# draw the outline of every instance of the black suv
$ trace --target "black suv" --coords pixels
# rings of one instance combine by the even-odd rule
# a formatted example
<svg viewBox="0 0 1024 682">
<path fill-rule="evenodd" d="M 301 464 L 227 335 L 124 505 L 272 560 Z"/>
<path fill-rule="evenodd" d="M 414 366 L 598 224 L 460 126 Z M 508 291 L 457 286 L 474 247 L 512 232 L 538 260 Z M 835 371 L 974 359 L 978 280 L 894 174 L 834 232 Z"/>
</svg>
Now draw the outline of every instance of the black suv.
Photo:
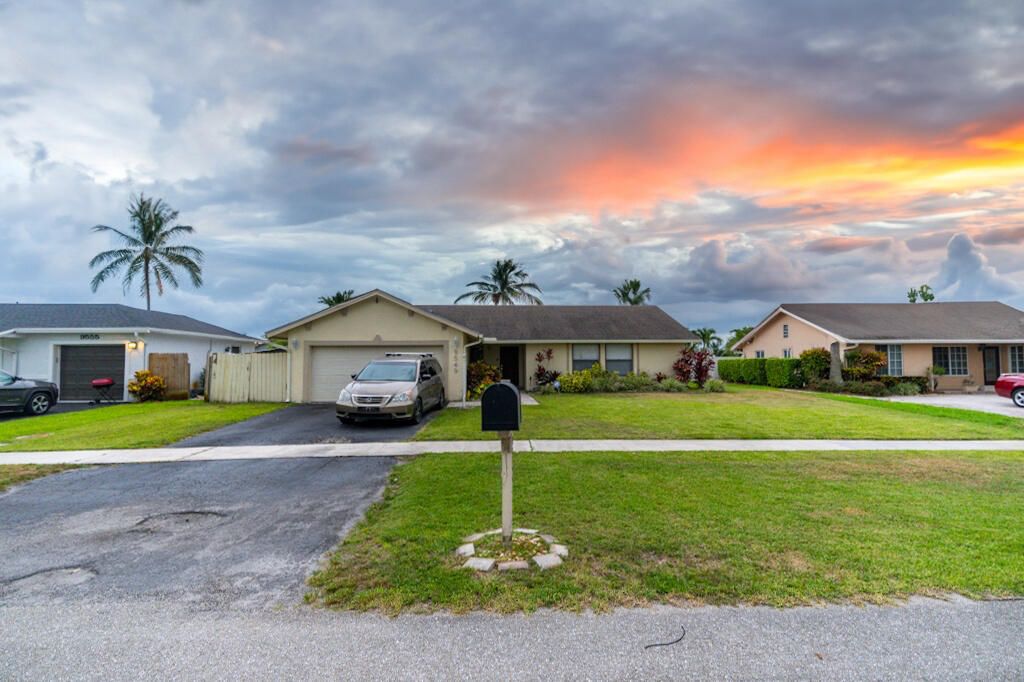
<svg viewBox="0 0 1024 682">
<path fill-rule="evenodd" d="M 45 414 L 58 401 L 58 389 L 55 383 L 26 379 L 10 375 L 0 370 L 0 412 L 19 411 L 36 416 Z"/>
</svg>

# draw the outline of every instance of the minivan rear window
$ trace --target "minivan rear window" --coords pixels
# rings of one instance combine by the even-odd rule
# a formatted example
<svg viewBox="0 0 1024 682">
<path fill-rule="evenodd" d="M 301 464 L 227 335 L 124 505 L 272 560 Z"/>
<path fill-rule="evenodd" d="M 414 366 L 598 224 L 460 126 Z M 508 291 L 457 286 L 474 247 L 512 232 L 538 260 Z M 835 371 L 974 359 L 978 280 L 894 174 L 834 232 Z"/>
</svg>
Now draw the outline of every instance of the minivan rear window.
<svg viewBox="0 0 1024 682">
<path fill-rule="evenodd" d="M 402 382 L 412 382 L 416 380 L 416 362 L 371 362 L 357 376 L 357 381 L 378 381 L 387 382 L 391 381 Z"/>
</svg>

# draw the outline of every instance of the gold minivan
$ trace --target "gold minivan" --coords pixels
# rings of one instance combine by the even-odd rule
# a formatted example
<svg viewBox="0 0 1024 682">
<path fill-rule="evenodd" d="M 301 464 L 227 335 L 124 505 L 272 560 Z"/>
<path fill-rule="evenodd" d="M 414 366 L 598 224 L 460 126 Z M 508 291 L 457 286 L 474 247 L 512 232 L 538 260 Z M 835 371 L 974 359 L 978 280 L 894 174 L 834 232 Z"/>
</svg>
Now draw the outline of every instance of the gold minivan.
<svg viewBox="0 0 1024 682">
<path fill-rule="evenodd" d="M 336 405 L 336 413 L 339 420 L 345 424 L 364 419 L 406 419 L 419 424 L 427 410 L 444 408 L 446 400 L 441 364 L 429 353 L 386 353 L 384 358 L 372 360 L 357 374 L 352 375 L 353 380 L 341 390 Z"/>
</svg>

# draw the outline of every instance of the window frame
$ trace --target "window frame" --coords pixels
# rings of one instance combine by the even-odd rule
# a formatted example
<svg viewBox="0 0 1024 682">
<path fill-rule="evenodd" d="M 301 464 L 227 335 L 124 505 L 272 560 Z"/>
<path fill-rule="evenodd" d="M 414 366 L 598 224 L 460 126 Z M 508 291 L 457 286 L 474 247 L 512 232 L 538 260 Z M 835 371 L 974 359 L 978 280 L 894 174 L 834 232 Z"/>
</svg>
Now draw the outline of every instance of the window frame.
<svg viewBox="0 0 1024 682">
<path fill-rule="evenodd" d="M 1020 373 L 1024 372 L 1024 345 L 1011 345 L 1008 349 L 1008 368 L 1011 373 Z"/>
<path fill-rule="evenodd" d="M 786 323 L 782 325 L 783 338 L 784 338 L 788 339 L 790 330 L 789 325 L 790 324 Z"/>
<path fill-rule="evenodd" d="M 790 348 L 787 348 L 783 349 L 783 358 L 786 359 L 791 359 L 792 357 L 792 349 Z"/>
<path fill-rule="evenodd" d="M 634 351 L 633 344 L 623 343 L 613 343 L 611 344 L 605 344 L 604 354 L 605 360 L 605 369 L 616 373 L 622 376 L 634 372 Z M 612 358 L 609 352 L 610 348 L 628 349 L 628 358 Z M 620 363 L 627 363 L 628 367 L 623 371 Z"/>
<path fill-rule="evenodd" d="M 966 346 L 945 345 L 947 346 L 932 346 L 932 365 L 942 367 L 946 370 L 946 376 L 969 376 L 969 358 Z M 957 355 L 962 355 L 962 372 L 958 371 L 954 371 L 954 351 L 958 351 Z M 945 356 L 945 362 L 941 357 L 944 352 Z"/>
<path fill-rule="evenodd" d="M 884 353 L 887 358 L 887 363 L 884 368 L 880 368 L 879 373 L 880 376 L 889 376 L 900 377 L 904 376 L 903 353 L 902 344 L 875 344 L 876 351 Z M 896 365 L 898 365 L 898 371 L 896 371 Z"/>
<path fill-rule="evenodd" d="M 755 350 L 755 359 L 763 359 L 767 356 L 765 356 L 765 351 L 763 350 Z"/>
<path fill-rule="evenodd" d="M 571 355 L 570 359 L 573 372 L 589 369 L 595 364 L 600 365 L 600 348 L 601 344 L 597 343 L 584 343 L 582 344 L 572 344 Z M 577 358 L 577 348 L 588 348 L 593 347 L 596 356 L 591 360 L 589 357 Z M 585 366 L 577 363 L 587 363 Z"/>
</svg>

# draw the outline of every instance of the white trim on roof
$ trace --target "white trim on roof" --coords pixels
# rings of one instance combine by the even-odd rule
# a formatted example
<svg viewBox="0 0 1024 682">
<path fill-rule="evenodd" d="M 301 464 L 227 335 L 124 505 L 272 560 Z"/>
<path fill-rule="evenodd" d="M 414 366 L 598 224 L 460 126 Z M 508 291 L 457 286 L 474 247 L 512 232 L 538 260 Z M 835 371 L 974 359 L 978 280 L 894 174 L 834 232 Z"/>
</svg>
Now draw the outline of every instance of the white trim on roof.
<svg viewBox="0 0 1024 682">
<path fill-rule="evenodd" d="M 489 337 L 484 339 L 484 345 L 493 344 L 504 344 L 508 345 L 523 344 L 573 344 L 596 343 L 613 344 L 617 343 L 628 344 L 672 344 L 676 343 L 685 344 L 694 344 L 699 343 L 699 339 L 629 339 L 603 338 L 572 339 L 574 338 L 552 339 L 502 339 Z"/>
<path fill-rule="evenodd" d="M 961 344 L 990 344 L 994 345 L 1003 344 L 1024 344 L 1024 339 L 865 339 L 854 341 L 859 344 L 929 344 L 938 345 Z"/>
<path fill-rule="evenodd" d="M 748 343 L 766 325 L 774 319 L 778 315 L 783 313 L 821 332 L 834 337 L 839 341 L 846 343 L 852 343 L 854 341 L 809 321 L 787 310 L 781 305 L 766 317 L 753 329 L 733 346 L 734 349 L 739 349 Z"/>
<path fill-rule="evenodd" d="M 378 296 L 395 304 L 417 313 L 423 316 L 478 338 L 483 337 L 479 332 L 472 330 L 444 317 L 437 315 L 404 300 L 396 297 L 379 289 L 374 289 L 342 303 L 309 315 L 266 332 L 267 339 L 273 338 L 298 327 L 307 324 L 364 301 L 374 296 Z"/>
<path fill-rule="evenodd" d="M 238 335 L 227 335 L 223 334 L 150 327 L 73 327 L 69 328 L 17 328 L 0 332 L 0 337 L 11 337 L 21 334 L 139 334 L 160 333 L 165 334 L 242 341 L 256 343 L 259 339 Z"/>
</svg>

